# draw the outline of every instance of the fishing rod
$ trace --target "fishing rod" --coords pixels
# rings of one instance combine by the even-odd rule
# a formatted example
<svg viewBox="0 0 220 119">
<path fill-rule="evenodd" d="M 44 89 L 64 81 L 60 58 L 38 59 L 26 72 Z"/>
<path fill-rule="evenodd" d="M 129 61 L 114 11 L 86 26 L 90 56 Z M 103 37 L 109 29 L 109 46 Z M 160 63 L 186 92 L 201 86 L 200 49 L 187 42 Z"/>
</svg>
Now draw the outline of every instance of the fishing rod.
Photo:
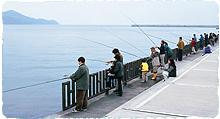
<svg viewBox="0 0 220 119">
<path fill-rule="evenodd" d="M 86 58 L 86 60 L 94 61 L 101 62 L 105 62 L 107 61 L 98 60 L 94 59 Z"/>
<path fill-rule="evenodd" d="M 113 33 L 107 30 L 103 29 L 101 29 L 113 35 L 119 39 L 125 42 L 137 50 L 141 52 L 146 55 L 147 55 L 147 54 L 136 47 L 130 43 L 120 37 Z"/>
<path fill-rule="evenodd" d="M 156 46 L 157 46 L 149 36 L 136 24 L 131 18 L 126 15 L 121 13 L 121 14 L 125 16 L 129 19 L 131 20 L 129 21 L 132 21 L 135 25 L 136 26 L 145 34 L 146 37 L 147 35 L 148 40 L 149 38 L 151 42 Z"/>
<path fill-rule="evenodd" d="M 85 60 L 95 61 L 99 62 L 106 63 L 106 65 L 110 64 L 105 62 L 107 61 L 98 60 L 94 59 L 87 59 Z"/>
<path fill-rule="evenodd" d="M 73 36 L 73 37 L 84 40 L 94 43 L 104 46 L 109 48 L 114 49 L 114 47 L 110 46 L 107 45 L 99 42 L 88 39 L 80 37 Z M 124 51 L 120 49 L 120 51 L 133 56 L 135 57 L 142 58 L 138 56 L 128 52 Z"/>
<path fill-rule="evenodd" d="M 36 86 L 45 84 L 54 82 L 66 79 L 69 79 L 66 77 L 65 78 L 54 80 L 52 80 L 40 83 L 29 85 L 16 88 L 3 91 L 2 93 L 5 93 L 17 90 L 22 89 L 23 89 Z M 67 76 L 68 75 L 64 75 L 62 76 Z"/>
<path fill-rule="evenodd" d="M 173 35 L 178 36 L 180 35 L 178 34 L 177 34 L 166 31 L 167 32 Z M 184 37 L 182 37 L 189 40 L 190 41 L 192 40 Z M 183 39 L 181 40 L 183 40 L 188 43 L 188 41 Z"/>
<path fill-rule="evenodd" d="M 197 33 L 201 33 L 200 32 L 192 28 L 185 26 L 185 28 L 187 28 L 193 31 L 196 31 Z"/>
<path fill-rule="evenodd" d="M 169 42 L 173 44 L 177 44 L 176 43 L 166 39 L 158 37 L 153 35 L 147 34 L 147 35 L 152 37 L 155 38 Z M 127 30 L 130 31 L 142 34 L 144 33 L 136 31 L 131 30 Z"/>
</svg>

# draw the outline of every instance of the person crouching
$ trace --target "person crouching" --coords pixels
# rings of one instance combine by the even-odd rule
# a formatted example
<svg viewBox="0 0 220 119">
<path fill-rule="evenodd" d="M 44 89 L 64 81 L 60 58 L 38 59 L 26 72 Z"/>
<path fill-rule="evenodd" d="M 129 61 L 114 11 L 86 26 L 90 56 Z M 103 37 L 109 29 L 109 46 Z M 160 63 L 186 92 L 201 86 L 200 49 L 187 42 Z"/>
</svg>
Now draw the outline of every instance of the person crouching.
<svg viewBox="0 0 220 119">
<path fill-rule="evenodd" d="M 175 63 L 173 59 L 169 59 L 168 62 L 168 68 L 165 67 L 165 68 L 162 74 L 164 78 L 164 81 L 168 79 L 168 77 L 176 77 L 176 67 Z"/>
</svg>

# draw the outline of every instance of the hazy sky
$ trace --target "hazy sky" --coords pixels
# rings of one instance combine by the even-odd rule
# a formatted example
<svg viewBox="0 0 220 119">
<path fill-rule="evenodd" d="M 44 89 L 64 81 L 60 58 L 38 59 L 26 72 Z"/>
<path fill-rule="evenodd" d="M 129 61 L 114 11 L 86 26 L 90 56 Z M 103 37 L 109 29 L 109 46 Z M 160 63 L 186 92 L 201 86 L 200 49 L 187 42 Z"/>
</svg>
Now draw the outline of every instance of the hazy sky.
<svg viewBox="0 0 220 119">
<path fill-rule="evenodd" d="M 219 7 L 217 3 L 212 1 L 194 0 L 181 1 L 179 0 L 174 2 L 171 0 L 166 0 L 165 2 L 162 0 L 156 0 L 156 2 L 148 0 L 139 2 L 131 1 L 124 2 L 112 1 L 111 2 L 107 1 L 98 2 L 96 1 L 70 1 L 48 2 L 23 2 L 7 1 L 2 7 L 4 11 L 10 10 L 14 10 L 19 12 L 25 15 L 36 18 L 42 18 L 50 20 L 52 19 L 55 20 L 61 24 L 86 25 L 86 24 L 95 25 L 113 25 L 128 25 L 132 24 L 130 20 L 121 14 L 121 13 L 125 14 L 135 21 L 138 24 L 219 24 L 219 20 L 218 16 L 219 12 Z"/>
</svg>

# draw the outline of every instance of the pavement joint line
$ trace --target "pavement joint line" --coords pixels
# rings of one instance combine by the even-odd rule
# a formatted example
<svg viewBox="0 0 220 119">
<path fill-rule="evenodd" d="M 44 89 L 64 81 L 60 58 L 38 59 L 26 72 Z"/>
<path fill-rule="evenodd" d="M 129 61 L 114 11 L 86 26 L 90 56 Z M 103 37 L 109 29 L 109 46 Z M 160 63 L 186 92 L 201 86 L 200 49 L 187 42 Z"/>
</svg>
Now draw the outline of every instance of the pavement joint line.
<svg viewBox="0 0 220 119">
<path fill-rule="evenodd" d="M 214 70 L 206 69 L 194 69 L 192 70 L 204 71 L 209 71 L 214 72 L 218 72 L 218 70 Z"/>
<path fill-rule="evenodd" d="M 219 63 L 219 61 L 207 60 L 203 62 L 214 62 Z"/>
<path fill-rule="evenodd" d="M 171 84 L 185 86 L 189 86 L 198 87 L 211 88 L 218 88 L 218 86 L 208 85 L 200 85 L 194 84 L 180 83 L 171 83 Z"/>
<path fill-rule="evenodd" d="M 179 117 L 193 117 L 190 115 L 178 114 L 165 112 L 161 112 L 148 110 L 132 109 L 130 108 L 121 108 L 125 110 L 135 111 L 147 113 L 150 113 L 162 115 L 174 116 Z"/>
<path fill-rule="evenodd" d="M 144 101 L 136 106 L 135 109 L 138 109 L 139 108 L 148 102 L 156 96 L 163 91 L 168 87 L 171 85 L 167 85 L 165 86 L 161 89 L 152 95 Z M 170 82 L 173 83 L 180 79 L 181 78 L 187 73 L 202 62 L 203 61 L 210 56 L 212 55 L 210 53 L 208 56 L 207 54 L 204 58 L 203 56 L 203 59 L 202 59 L 190 68 L 187 70 L 182 74 L 178 77 L 172 81 Z M 193 62 L 197 61 L 197 59 L 201 57 L 198 57 L 198 58 L 194 60 Z M 213 53 L 217 51 L 219 48 L 215 49 L 215 51 Z"/>
</svg>

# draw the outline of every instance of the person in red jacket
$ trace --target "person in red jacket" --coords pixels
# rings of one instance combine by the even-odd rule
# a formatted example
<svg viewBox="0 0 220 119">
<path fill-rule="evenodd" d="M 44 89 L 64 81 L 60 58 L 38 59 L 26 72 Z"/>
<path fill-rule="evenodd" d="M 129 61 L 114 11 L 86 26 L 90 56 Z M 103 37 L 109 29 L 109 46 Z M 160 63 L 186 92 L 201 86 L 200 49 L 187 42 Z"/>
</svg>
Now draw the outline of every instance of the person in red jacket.
<svg viewBox="0 0 220 119">
<path fill-rule="evenodd" d="M 189 43 L 192 44 L 192 49 L 194 55 L 196 53 L 195 48 L 195 40 L 196 39 L 192 38 L 192 41 Z"/>
</svg>

